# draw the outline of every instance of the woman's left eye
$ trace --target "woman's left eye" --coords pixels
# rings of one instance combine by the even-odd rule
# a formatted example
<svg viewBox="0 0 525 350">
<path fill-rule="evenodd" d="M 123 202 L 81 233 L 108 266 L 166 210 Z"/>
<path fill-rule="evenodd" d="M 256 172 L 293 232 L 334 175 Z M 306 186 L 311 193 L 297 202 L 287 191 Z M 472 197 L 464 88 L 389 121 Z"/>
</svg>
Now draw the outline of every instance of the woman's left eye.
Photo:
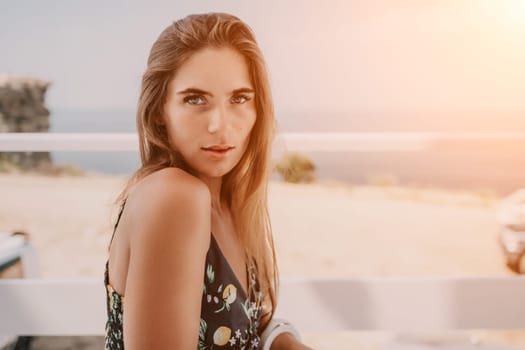
<svg viewBox="0 0 525 350">
<path fill-rule="evenodd" d="M 233 96 L 231 100 L 233 101 L 231 102 L 238 104 L 242 104 L 249 100 L 249 97 L 245 95 L 236 95 L 238 96 Z"/>
</svg>

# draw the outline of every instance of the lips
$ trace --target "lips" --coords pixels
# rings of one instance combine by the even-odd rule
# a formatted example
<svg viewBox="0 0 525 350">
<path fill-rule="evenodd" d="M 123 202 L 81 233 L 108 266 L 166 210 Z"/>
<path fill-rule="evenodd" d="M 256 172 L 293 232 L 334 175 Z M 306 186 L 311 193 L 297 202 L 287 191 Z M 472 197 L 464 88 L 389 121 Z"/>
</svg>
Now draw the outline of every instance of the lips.
<svg viewBox="0 0 525 350">
<path fill-rule="evenodd" d="M 202 147 L 202 149 L 210 151 L 223 152 L 227 151 L 235 147 L 229 146 L 212 146 L 210 147 Z"/>
<path fill-rule="evenodd" d="M 227 145 L 212 145 L 214 146 L 206 147 L 202 147 L 201 149 L 209 156 L 213 159 L 221 159 L 225 158 L 229 153 L 230 155 L 230 151 L 235 148 L 235 147 Z"/>
</svg>

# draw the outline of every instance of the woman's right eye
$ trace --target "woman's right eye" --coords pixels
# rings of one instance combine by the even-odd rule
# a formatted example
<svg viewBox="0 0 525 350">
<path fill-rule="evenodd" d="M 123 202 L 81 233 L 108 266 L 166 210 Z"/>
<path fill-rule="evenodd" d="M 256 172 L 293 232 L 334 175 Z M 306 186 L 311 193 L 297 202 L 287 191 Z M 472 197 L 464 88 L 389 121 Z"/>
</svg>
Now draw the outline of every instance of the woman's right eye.
<svg viewBox="0 0 525 350">
<path fill-rule="evenodd" d="M 184 103 L 187 103 L 191 105 L 201 105 L 205 104 L 206 101 L 204 97 L 200 95 L 190 95 L 192 96 L 188 96 L 183 99 Z"/>
</svg>

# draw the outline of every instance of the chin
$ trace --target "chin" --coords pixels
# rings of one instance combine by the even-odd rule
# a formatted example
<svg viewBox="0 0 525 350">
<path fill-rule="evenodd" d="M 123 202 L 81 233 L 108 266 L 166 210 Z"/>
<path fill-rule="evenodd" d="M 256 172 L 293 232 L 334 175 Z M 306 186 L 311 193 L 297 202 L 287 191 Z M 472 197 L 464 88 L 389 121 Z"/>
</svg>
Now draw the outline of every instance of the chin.
<svg viewBox="0 0 525 350">
<path fill-rule="evenodd" d="M 235 166 L 216 166 L 214 167 L 209 167 L 200 172 L 201 174 L 206 176 L 209 177 L 216 178 L 221 177 L 229 173 L 234 167 Z"/>
</svg>

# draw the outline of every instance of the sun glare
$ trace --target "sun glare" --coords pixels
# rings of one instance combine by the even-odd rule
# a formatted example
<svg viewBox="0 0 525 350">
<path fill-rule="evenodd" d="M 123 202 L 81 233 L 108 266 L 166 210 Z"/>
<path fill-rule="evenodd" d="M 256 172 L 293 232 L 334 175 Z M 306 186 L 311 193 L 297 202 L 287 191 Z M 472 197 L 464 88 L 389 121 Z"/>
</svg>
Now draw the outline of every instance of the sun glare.
<svg viewBox="0 0 525 350">
<path fill-rule="evenodd" d="M 481 3 L 488 16 L 496 16 L 498 20 L 504 27 L 513 31 L 525 33 L 525 0 L 507 0 L 503 1 L 485 0 L 481 2 Z"/>
</svg>

